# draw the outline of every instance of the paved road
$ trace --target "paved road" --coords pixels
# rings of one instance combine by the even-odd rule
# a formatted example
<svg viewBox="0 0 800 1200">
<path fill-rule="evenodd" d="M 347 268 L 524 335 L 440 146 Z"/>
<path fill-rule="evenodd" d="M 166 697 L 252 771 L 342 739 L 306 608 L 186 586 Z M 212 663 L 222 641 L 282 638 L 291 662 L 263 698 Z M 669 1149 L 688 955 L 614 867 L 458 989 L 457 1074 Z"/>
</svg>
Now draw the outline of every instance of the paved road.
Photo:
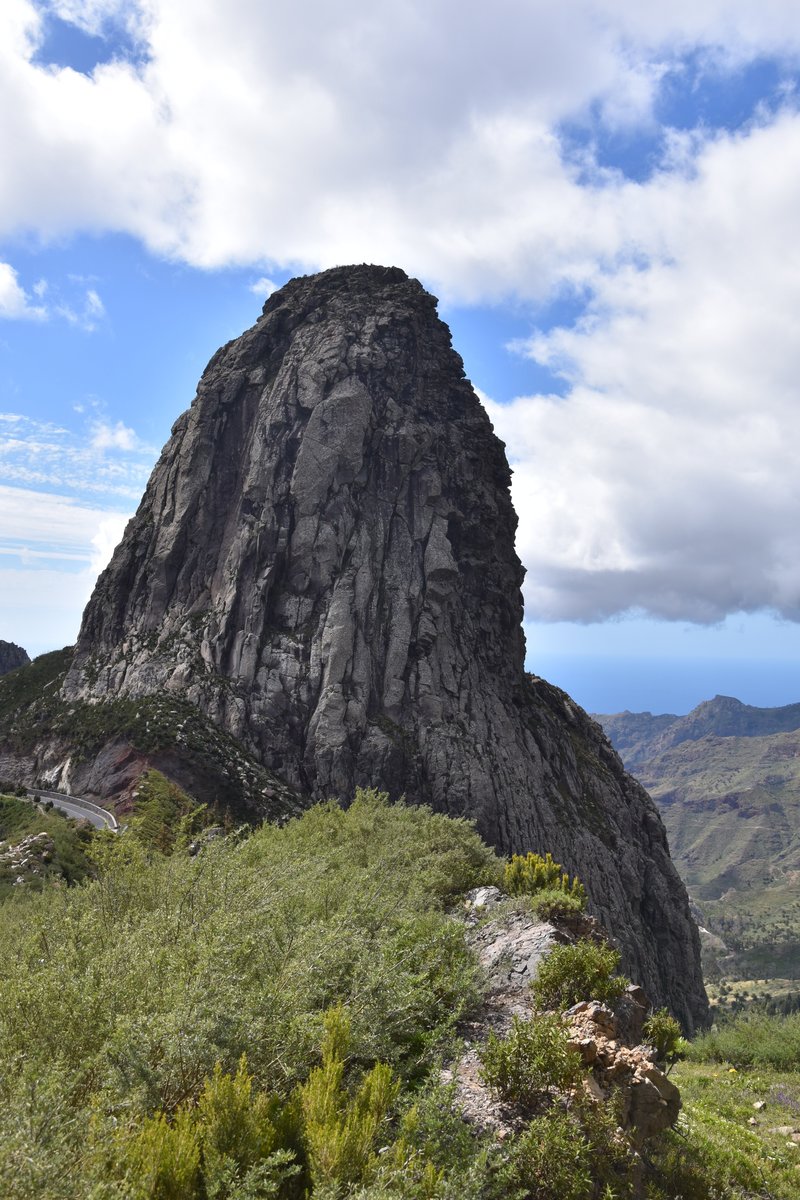
<svg viewBox="0 0 800 1200">
<path fill-rule="evenodd" d="M 44 800 L 51 800 L 55 807 L 70 817 L 80 819 L 86 819 L 96 827 L 101 828 L 106 827 L 118 832 L 118 823 L 114 814 L 84 799 L 53 791 L 28 788 L 29 795 Z"/>
</svg>

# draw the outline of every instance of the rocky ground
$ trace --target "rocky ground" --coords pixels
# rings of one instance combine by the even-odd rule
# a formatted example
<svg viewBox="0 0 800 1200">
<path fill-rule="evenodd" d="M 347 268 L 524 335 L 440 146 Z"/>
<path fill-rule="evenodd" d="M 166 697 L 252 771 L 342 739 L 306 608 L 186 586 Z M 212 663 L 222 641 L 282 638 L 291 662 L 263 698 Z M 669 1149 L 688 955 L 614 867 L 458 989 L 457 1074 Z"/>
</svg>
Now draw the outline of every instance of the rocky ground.
<svg viewBox="0 0 800 1200">
<path fill-rule="evenodd" d="M 515 1106 L 502 1103 L 481 1078 L 480 1048 L 491 1032 L 502 1035 L 510 1030 L 513 1018 L 528 1019 L 534 1014 L 530 987 L 541 961 L 556 944 L 575 940 L 576 931 L 543 922 L 527 911 L 509 911 L 498 888 L 480 888 L 468 894 L 468 938 L 488 979 L 488 991 L 483 1010 L 464 1029 L 466 1050 L 460 1059 L 443 1073 L 444 1082 L 455 1082 L 456 1097 L 466 1120 L 481 1131 L 491 1131 L 501 1141 L 523 1128 L 524 1116 Z M 607 1103 L 614 1096 L 623 1130 L 631 1130 L 639 1143 L 674 1124 L 681 1108 L 679 1091 L 657 1064 L 654 1048 L 642 1042 L 643 1026 L 651 1005 L 640 986 L 630 985 L 613 1009 L 588 998 L 563 1013 L 572 1048 L 578 1052 L 587 1071 L 582 1084 L 596 1103 Z M 582 935 L 603 936 L 597 925 L 588 918 L 588 928 L 580 930 Z"/>
</svg>

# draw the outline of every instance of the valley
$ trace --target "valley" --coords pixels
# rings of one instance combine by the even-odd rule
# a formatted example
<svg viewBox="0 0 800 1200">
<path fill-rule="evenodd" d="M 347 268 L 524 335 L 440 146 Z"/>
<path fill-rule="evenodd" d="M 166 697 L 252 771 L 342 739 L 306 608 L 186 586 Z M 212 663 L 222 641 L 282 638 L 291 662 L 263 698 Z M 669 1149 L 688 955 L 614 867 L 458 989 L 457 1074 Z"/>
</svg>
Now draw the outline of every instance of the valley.
<svg viewBox="0 0 800 1200">
<path fill-rule="evenodd" d="M 671 852 L 692 899 L 703 942 L 704 972 L 707 980 L 800 979 L 800 704 L 759 709 L 729 697 L 717 697 L 700 705 L 687 716 L 624 713 L 596 716 L 625 762 L 657 803 L 668 834 Z"/>
</svg>

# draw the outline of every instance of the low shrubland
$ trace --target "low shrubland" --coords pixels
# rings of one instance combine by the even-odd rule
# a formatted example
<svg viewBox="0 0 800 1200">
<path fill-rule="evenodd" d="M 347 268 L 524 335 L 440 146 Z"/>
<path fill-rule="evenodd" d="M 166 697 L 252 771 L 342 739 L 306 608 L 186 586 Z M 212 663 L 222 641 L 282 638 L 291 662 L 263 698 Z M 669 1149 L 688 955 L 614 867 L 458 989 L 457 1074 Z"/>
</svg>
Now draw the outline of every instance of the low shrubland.
<svg viewBox="0 0 800 1200">
<path fill-rule="evenodd" d="M 156 778 L 143 806 L 152 820 L 118 838 L 99 833 L 90 848 L 98 876 L 76 886 L 17 891 L 0 909 L 0 1194 L 9 1200 L 306 1200 L 611 1200 L 762 1196 L 788 1197 L 792 1156 L 749 1130 L 741 1114 L 754 1111 L 744 1074 L 713 1063 L 680 1063 L 689 1098 L 680 1130 L 653 1140 L 640 1160 L 618 1128 L 615 1107 L 589 1102 L 557 1012 L 516 1022 L 507 1038 L 490 1038 L 483 1048 L 484 1079 L 518 1113 L 516 1132 L 503 1141 L 477 1133 L 461 1119 L 452 1085 L 442 1084 L 441 1064 L 459 1054 L 463 1030 L 482 1002 L 481 978 L 455 914 L 466 890 L 497 879 L 503 866 L 468 824 L 362 792 L 348 809 L 322 804 L 286 826 L 205 841 L 193 857 L 181 835 L 162 846 L 161 819 L 186 806 Z M 557 959 L 549 999 L 611 999 L 620 986 L 614 953 L 587 941 L 570 962 Z M 785 1094 L 762 1082 L 750 1088 L 773 1105 L 800 1103 L 800 1090 L 784 1080 Z M 664 1013 L 652 1031 L 666 1043 L 675 1031 Z"/>
</svg>

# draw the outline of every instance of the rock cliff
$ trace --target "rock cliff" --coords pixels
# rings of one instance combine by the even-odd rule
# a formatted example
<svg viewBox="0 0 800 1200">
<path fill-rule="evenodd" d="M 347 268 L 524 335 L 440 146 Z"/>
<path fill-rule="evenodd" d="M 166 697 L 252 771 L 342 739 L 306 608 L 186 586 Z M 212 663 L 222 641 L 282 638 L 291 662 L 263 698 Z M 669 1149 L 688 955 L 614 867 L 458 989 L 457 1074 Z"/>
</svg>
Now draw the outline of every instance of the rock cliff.
<svg viewBox="0 0 800 1200">
<path fill-rule="evenodd" d="M 558 690 L 523 672 L 521 580 L 505 455 L 453 349 L 432 297 L 399 269 L 360 266 L 293 280 L 269 299 L 256 325 L 211 358 L 191 408 L 178 419 L 137 512 L 87 607 L 63 696 L 71 701 L 174 693 L 188 700 L 296 791 L 314 798 L 351 796 L 357 783 L 475 819 L 481 834 L 503 851 L 548 850 L 585 881 L 594 909 L 615 936 L 627 968 L 657 1003 L 668 1002 L 690 1028 L 706 1016 L 697 938 L 685 892 L 669 858 L 663 826 L 646 793 L 629 777 L 599 727 Z"/>
<path fill-rule="evenodd" d="M 0 640 L 0 676 L 4 675 L 30 662 L 27 652 L 21 647 L 11 642 Z"/>
</svg>

